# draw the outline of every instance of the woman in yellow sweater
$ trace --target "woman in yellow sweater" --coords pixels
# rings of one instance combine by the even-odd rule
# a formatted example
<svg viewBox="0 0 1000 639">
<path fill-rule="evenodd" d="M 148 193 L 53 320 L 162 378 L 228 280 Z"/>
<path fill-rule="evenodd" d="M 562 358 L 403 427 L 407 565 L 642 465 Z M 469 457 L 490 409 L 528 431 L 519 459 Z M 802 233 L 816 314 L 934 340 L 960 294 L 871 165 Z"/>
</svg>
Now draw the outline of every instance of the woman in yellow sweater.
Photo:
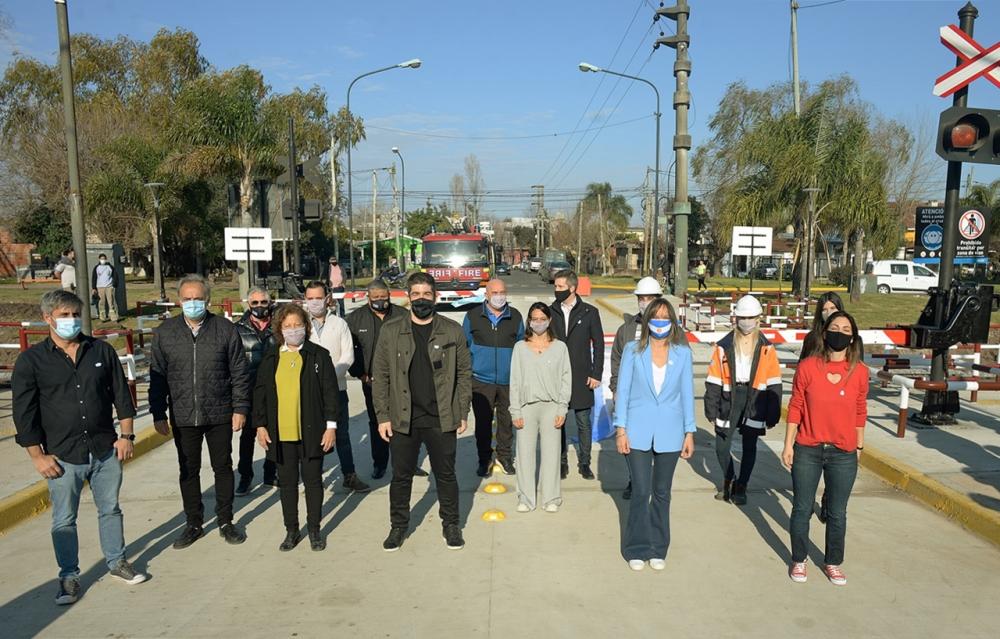
<svg viewBox="0 0 1000 639">
<path fill-rule="evenodd" d="M 305 490 L 308 533 L 312 550 L 319 551 L 325 549 L 326 544 L 320 533 L 320 525 L 323 494 L 321 479 L 323 456 L 333 450 L 337 424 L 339 388 L 336 373 L 327 349 L 308 341 L 310 323 L 305 311 L 298 305 L 286 304 L 277 310 L 273 322 L 278 329 L 275 333 L 277 345 L 264 356 L 258 370 L 254 399 L 254 423 L 257 427 L 257 440 L 266 452 L 267 459 L 276 463 L 282 509 L 287 535 L 278 548 L 282 551 L 291 551 L 301 539 L 298 514 L 298 487 L 300 471 Z"/>
</svg>

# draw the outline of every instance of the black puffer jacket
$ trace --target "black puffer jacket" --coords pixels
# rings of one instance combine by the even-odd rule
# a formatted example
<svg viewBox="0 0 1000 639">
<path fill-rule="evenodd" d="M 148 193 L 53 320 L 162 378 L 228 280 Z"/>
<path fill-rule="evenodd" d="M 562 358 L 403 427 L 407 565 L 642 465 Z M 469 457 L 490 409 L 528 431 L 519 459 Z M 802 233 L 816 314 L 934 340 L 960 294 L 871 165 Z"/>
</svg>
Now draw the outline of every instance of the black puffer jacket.
<svg viewBox="0 0 1000 639">
<path fill-rule="evenodd" d="M 272 325 L 270 324 L 262 331 L 258 330 L 252 321 L 250 312 L 246 311 L 243 315 L 235 324 L 241 338 L 247 358 L 251 383 L 255 380 L 258 368 L 266 352 L 277 343 L 272 332 Z"/>
<path fill-rule="evenodd" d="M 372 375 L 372 365 L 376 346 L 382 325 L 389 320 L 408 315 L 407 309 L 390 303 L 385 318 L 380 320 L 367 304 L 353 311 L 347 316 L 346 320 L 351 332 L 354 346 L 354 362 L 348 370 L 349 374 L 356 378 Z"/>
<path fill-rule="evenodd" d="M 251 380 L 242 341 L 235 326 L 225 318 L 207 312 L 196 339 L 182 315 L 167 319 L 156 329 L 151 352 L 149 400 L 152 415 L 157 422 L 166 419 L 168 407 L 172 424 L 176 426 L 194 426 L 229 423 L 233 413 L 248 415 L 250 408 Z"/>
</svg>

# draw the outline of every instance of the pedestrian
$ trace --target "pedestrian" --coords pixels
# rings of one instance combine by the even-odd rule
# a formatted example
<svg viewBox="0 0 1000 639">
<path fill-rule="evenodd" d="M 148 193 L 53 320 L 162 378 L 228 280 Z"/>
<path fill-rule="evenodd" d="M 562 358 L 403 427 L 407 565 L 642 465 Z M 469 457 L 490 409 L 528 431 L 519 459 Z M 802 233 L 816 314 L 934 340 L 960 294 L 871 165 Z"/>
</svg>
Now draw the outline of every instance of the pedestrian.
<svg viewBox="0 0 1000 639">
<path fill-rule="evenodd" d="M 706 379 L 704 402 L 706 418 L 714 426 L 716 455 L 723 475 L 723 483 L 714 498 L 740 505 L 747 504 L 746 490 L 755 464 L 758 439 L 777 424 L 780 418 L 781 406 L 782 378 L 776 349 L 760 330 L 760 319 L 763 313 L 762 305 L 754 296 L 746 295 L 738 300 L 734 308 L 736 328 L 724 336 L 713 348 Z M 733 440 L 737 437 L 741 438 L 742 450 L 738 477 L 731 451 Z"/>
<path fill-rule="evenodd" d="M 353 363 L 355 355 L 351 333 L 346 321 L 337 315 L 330 303 L 329 290 L 324 282 L 316 280 L 309 283 L 306 288 L 303 301 L 310 323 L 310 341 L 323 347 L 331 359 L 338 381 L 338 399 L 339 413 L 336 419 L 338 426 L 336 430 L 336 450 L 339 458 L 343 486 L 347 491 L 366 492 L 370 490 L 370 486 L 361 480 L 356 473 L 349 431 L 349 409 L 346 379 L 347 372 Z"/>
<path fill-rule="evenodd" d="M 614 413 L 618 375 L 623 351 L 627 343 L 637 341 L 640 337 L 643 324 L 642 317 L 645 310 L 652 301 L 661 297 L 663 292 L 661 286 L 656 278 L 647 276 L 639 280 L 633 293 L 636 297 L 639 312 L 635 315 L 626 312 L 623 316 L 624 322 L 616 332 L 611 354 L 610 389 L 612 396 L 609 408 L 609 416 Z M 632 488 L 631 479 L 622 494 L 623 499 L 627 500 L 631 498 Z"/>
<path fill-rule="evenodd" d="M 178 284 L 178 301 L 183 314 L 165 320 L 155 331 L 151 352 L 149 403 L 156 431 L 165 436 L 172 431 L 178 457 L 180 487 L 187 526 L 173 542 L 174 549 L 185 549 L 202 536 L 204 519 L 200 477 L 202 442 L 207 442 L 215 484 L 215 512 L 220 534 L 229 544 L 242 544 L 247 536 L 233 522 L 234 476 L 231 457 L 233 433 L 243 429 L 250 409 L 250 376 L 242 341 L 236 327 L 227 319 L 209 312 L 210 284 L 200 274 L 188 274 Z"/>
<path fill-rule="evenodd" d="M 101 253 L 98 258 L 98 264 L 93 268 L 91 276 L 92 292 L 98 299 L 98 314 L 101 321 L 108 321 L 117 322 L 119 318 L 116 297 L 116 291 L 119 285 L 117 269 L 108 260 L 106 254 Z"/>
<path fill-rule="evenodd" d="M 672 480 L 679 458 L 688 459 L 693 454 L 695 430 L 692 353 L 672 306 L 666 299 L 660 298 L 650 303 L 643 315 L 643 326 L 639 340 L 628 344 L 624 349 L 618 380 L 616 412 L 614 417 L 616 448 L 626 457 L 633 483 L 633 492 L 623 536 L 623 556 L 632 570 L 643 570 L 646 560 L 654 570 L 663 570 L 670 541 L 670 505 Z"/>
<path fill-rule="evenodd" d="M 339 264 L 339 259 L 335 256 L 329 258 L 329 270 L 327 283 L 332 294 L 341 294 L 345 292 L 344 279 L 344 273 L 342 268 Z M 338 307 L 338 314 L 342 319 L 345 315 L 345 305 L 343 296 L 341 295 L 336 300 Z"/>
<path fill-rule="evenodd" d="M 11 384 L 16 443 L 25 448 L 37 472 L 46 480 L 52 508 L 51 538 L 59 570 L 56 604 L 65 605 L 75 603 L 81 594 L 77 528 L 76 523 L 84 482 L 89 483 L 98 515 L 98 531 L 105 562 L 112 576 L 131 585 L 142 583 L 147 578 L 127 561 L 119 494 L 122 481 L 122 463 L 133 456 L 135 407 L 116 350 L 107 343 L 81 333 L 82 302 L 72 292 L 56 289 L 41 297 L 41 315 L 49 330 L 48 337 L 20 354 L 15 363 Z M 120 434 L 115 431 L 113 409 L 117 414 L 120 424 Z"/>
<path fill-rule="evenodd" d="M 70 292 L 74 292 L 76 288 L 75 250 L 71 248 L 63 251 L 59 260 L 53 270 L 53 275 L 59 275 L 62 289 Z"/>
<path fill-rule="evenodd" d="M 369 423 L 369 437 L 373 464 L 372 479 L 380 479 L 384 477 L 388 465 L 390 453 L 388 444 L 379 436 L 377 419 L 372 394 L 372 363 L 375 351 L 383 324 L 389 320 L 407 316 L 406 311 L 390 302 L 390 292 L 388 286 L 381 280 L 375 279 L 370 282 L 366 289 L 367 304 L 354 310 L 346 319 L 351 332 L 354 350 L 354 362 L 347 372 L 361 381 Z M 418 468 L 415 474 L 425 476 L 427 472 Z"/>
<path fill-rule="evenodd" d="M 276 345 L 268 350 L 261 362 L 255 386 L 253 421 L 258 442 L 265 451 L 268 459 L 276 464 L 279 480 L 279 490 L 286 535 L 278 549 L 286 552 L 295 548 L 301 539 L 298 511 L 300 477 L 304 486 L 308 535 L 312 551 L 325 550 L 326 544 L 320 530 L 323 497 L 322 478 L 324 456 L 334 448 L 340 417 L 338 377 L 329 353 L 321 346 L 309 339 L 311 328 L 307 312 L 295 304 L 285 304 L 275 312 Z"/>
<path fill-rule="evenodd" d="M 457 436 L 466 430 L 471 398 L 471 361 L 464 333 L 459 324 L 435 313 L 436 285 L 433 277 L 423 272 L 414 272 L 406 282 L 411 314 L 383 325 L 373 361 L 373 396 L 379 423 L 379 435 L 391 445 L 393 476 L 390 488 L 390 532 L 383 544 L 384 551 L 395 551 L 401 547 L 409 526 L 412 480 L 421 445 L 426 447 L 435 479 L 444 539 L 449 549 L 461 549 L 464 545 L 459 519 L 459 496 L 455 470 Z"/>
<path fill-rule="evenodd" d="M 256 383 L 257 370 L 266 352 L 276 344 L 271 324 L 273 307 L 268 291 L 255 285 L 248 290 L 247 310 L 235 324 L 241 339 L 246 358 L 251 387 Z M 251 427 L 240 430 L 238 463 L 237 467 L 240 477 L 235 493 L 236 496 L 245 496 L 250 492 L 253 478 L 253 459 L 256 430 Z M 265 458 L 263 465 L 263 486 L 278 487 L 275 462 Z M 252 402 L 249 415 L 253 414 Z"/>
<path fill-rule="evenodd" d="M 864 429 L 867 417 L 867 397 L 869 385 L 869 372 L 862 360 L 862 351 L 855 320 L 847 313 L 838 310 L 826 319 L 823 351 L 800 362 L 795 373 L 782 455 L 782 463 L 791 470 L 793 485 L 793 505 L 790 519 L 791 563 L 789 574 L 793 581 L 805 582 L 810 519 L 820 476 L 826 481 L 827 515 L 823 573 L 834 585 L 846 585 L 847 580 L 841 568 L 844 559 L 848 501 L 857 473 L 858 457 L 864 446 Z"/>
<path fill-rule="evenodd" d="M 475 418 L 475 436 L 478 454 L 477 476 L 485 478 L 489 475 L 494 452 L 493 443 L 494 413 L 496 424 L 496 458 L 506 475 L 515 474 L 513 445 L 514 435 L 510 410 L 510 386 L 511 358 L 514 346 L 524 338 L 525 331 L 521 314 L 507 302 L 506 285 L 502 279 L 495 278 L 486 283 L 486 301 L 466 313 L 463 325 L 472 360 L 472 408 Z"/>
<path fill-rule="evenodd" d="M 556 339 L 552 326 L 552 311 L 544 302 L 536 302 L 529 308 L 527 336 L 513 347 L 510 386 L 511 415 L 515 426 L 519 459 L 517 466 L 518 512 L 528 512 L 536 509 L 536 449 L 540 441 L 540 466 L 538 471 L 543 509 L 551 513 L 557 512 L 562 502 L 559 463 L 561 446 L 559 432 L 564 426 L 572 389 L 571 365 L 568 351 L 564 343 Z"/>
<path fill-rule="evenodd" d="M 706 285 L 707 268 L 703 260 L 699 260 L 698 265 L 695 270 L 698 282 L 698 291 L 704 290 L 708 290 L 707 283 Z"/>
<path fill-rule="evenodd" d="M 561 270 L 554 275 L 554 286 L 555 302 L 551 305 L 555 336 L 566 344 L 572 366 L 573 388 L 569 407 L 574 413 L 574 421 L 570 427 L 579 440 L 578 471 L 584 479 L 591 480 L 595 478 L 591 468 L 592 427 L 591 422 L 591 410 L 594 404 L 594 390 L 599 386 L 603 374 L 604 354 L 604 336 L 598 309 L 582 301 L 577 294 L 578 277 L 572 270 Z M 561 478 L 566 479 L 569 471 L 567 451 L 566 427 L 562 431 L 562 445 Z"/>
</svg>

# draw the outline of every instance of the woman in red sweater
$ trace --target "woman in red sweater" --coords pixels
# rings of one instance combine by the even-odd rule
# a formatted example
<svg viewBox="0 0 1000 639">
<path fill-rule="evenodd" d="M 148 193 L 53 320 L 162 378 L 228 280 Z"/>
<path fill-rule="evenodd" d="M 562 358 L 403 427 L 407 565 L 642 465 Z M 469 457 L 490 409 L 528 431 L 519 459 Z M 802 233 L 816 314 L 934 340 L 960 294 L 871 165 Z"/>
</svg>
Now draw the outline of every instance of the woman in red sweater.
<svg viewBox="0 0 1000 639">
<path fill-rule="evenodd" d="M 805 583 L 809 525 L 818 484 L 821 474 L 825 481 L 828 505 L 824 564 L 823 572 L 834 585 L 846 585 L 847 580 L 840 567 L 844 557 L 847 502 L 856 477 L 859 451 L 863 448 L 869 380 L 869 372 L 862 360 L 862 346 L 854 319 L 847 313 L 839 311 L 830 315 L 825 322 L 822 352 L 801 361 L 794 376 L 782 461 L 791 471 L 793 482 L 793 505 L 790 522 L 792 562 L 788 573 L 793 581 Z"/>
</svg>

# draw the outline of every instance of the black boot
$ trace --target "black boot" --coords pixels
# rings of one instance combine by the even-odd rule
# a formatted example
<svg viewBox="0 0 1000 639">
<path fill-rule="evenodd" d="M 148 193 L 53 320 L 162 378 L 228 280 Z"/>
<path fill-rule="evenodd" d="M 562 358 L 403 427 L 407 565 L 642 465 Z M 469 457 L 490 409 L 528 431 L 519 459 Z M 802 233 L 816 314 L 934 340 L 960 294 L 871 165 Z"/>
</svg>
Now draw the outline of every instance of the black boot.
<svg viewBox="0 0 1000 639">
<path fill-rule="evenodd" d="M 308 534 L 312 551 L 321 551 L 326 549 L 326 541 L 322 536 L 320 531 L 317 527 L 316 529 L 309 529 Z"/>
<path fill-rule="evenodd" d="M 279 546 L 279 551 L 286 552 L 293 550 L 297 545 L 301 539 L 301 536 L 297 527 L 295 529 L 289 528 L 287 531 L 286 537 L 283 542 Z"/>
<path fill-rule="evenodd" d="M 727 502 L 729 502 L 731 498 L 731 494 L 732 480 L 727 479 L 724 482 L 722 489 L 718 491 L 715 495 L 715 499 Z"/>
<path fill-rule="evenodd" d="M 733 504 L 741 506 L 747 504 L 746 488 L 747 488 L 746 484 L 736 482 L 733 486 L 731 498 Z"/>
</svg>

